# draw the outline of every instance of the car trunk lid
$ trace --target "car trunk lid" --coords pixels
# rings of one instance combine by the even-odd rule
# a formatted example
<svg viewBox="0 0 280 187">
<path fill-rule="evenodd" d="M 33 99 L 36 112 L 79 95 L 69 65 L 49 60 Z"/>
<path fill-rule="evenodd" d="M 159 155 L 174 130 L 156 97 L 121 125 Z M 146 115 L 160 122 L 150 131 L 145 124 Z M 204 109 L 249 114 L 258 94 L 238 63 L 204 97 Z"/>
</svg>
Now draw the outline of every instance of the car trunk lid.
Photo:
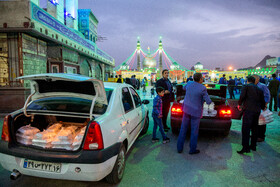
<svg viewBox="0 0 280 187">
<path fill-rule="evenodd" d="M 28 80 L 30 81 L 31 93 L 32 93 L 27 100 L 24 107 L 25 115 L 27 115 L 26 110 L 27 105 L 31 99 L 31 103 L 32 102 L 40 99 L 54 97 L 72 97 L 90 100 L 92 101 L 92 106 L 89 111 L 88 111 L 90 115 L 90 119 L 92 119 L 92 112 L 95 102 L 97 101 L 106 105 L 109 105 L 106 97 L 106 93 L 104 87 L 103 82 L 99 80 L 93 79 L 90 77 L 75 74 L 53 73 L 48 74 L 43 74 L 23 76 L 17 79 Z"/>
</svg>

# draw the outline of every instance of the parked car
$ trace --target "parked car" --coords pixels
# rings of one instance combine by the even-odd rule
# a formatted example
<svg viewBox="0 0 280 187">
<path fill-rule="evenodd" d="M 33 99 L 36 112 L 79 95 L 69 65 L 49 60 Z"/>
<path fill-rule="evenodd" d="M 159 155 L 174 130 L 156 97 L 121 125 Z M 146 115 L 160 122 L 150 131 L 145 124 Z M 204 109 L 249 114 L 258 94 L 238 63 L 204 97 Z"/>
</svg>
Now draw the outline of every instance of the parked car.
<svg viewBox="0 0 280 187">
<path fill-rule="evenodd" d="M 31 89 L 31 94 L 28 98 L 23 108 L 10 114 L 5 116 L 0 144 L 0 162 L 5 169 L 13 172 L 11 177 L 16 178 L 20 174 L 47 178 L 86 181 L 98 181 L 105 177 L 109 183 L 118 183 L 122 179 L 125 167 L 125 155 L 139 135 L 146 133 L 149 125 L 148 108 L 144 105 L 150 102 L 146 100 L 141 101 L 140 97 L 131 85 L 106 82 L 79 75 L 73 74 L 57 74 L 44 74 L 25 76 L 19 78 L 25 81 L 30 81 Z M 52 132 L 56 132 L 56 134 L 52 136 Z"/>
<path fill-rule="evenodd" d="M 208 115 L 204 115 L 200 121 L 200 125 L 199 129 L 202 130 L 212 131 L 219 132 L 223 133 L 224 135 L 228 135 L 232 124 L 232 119 L 241 119 L 241 114 L 239 110 L 238 112 L 237 105 L 237 100 L 232 100 L 226 99 L 226 93 L 227 87 L 226 85 L 212 84 L 205 84 L 209 96 L 214 104 L 214 113 Z M 183 115 L 182 107 L 185 95 L 185 90 L 182 89 L 185 83 L 181 83 L 176 86 L 176 100 L 173 104 L 171 108 L 171 129 L 174 134 L 178 134 L 180 130 L 182 121 Z"/>
</svg>

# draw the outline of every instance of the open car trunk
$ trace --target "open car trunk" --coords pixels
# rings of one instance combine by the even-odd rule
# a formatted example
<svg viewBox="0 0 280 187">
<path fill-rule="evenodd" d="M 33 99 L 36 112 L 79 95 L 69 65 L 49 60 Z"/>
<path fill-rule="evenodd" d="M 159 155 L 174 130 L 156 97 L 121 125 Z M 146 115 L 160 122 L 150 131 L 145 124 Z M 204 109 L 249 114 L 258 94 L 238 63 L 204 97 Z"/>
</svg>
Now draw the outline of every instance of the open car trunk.
<svg viewBox="0 0 280 187">
<path fill-rule="evenodd" d="M 18 78 L 26 81 L 30 81 L 31 93 L 32 93 L 28 98 L 23 108 L 23 112 L 15 116 L 12 122 L 12 137 L 17 143 L 29 146 L 46 149 L 58 149 L 74 151 L 78 149 L 82 144 L 88 123 L 97 116 L 105 113 L 108 103 L 103 83 L 102 81 L 93 79 L 89 77 L 73 74 L 52 73 L 50 74 L 43 74 L 24 76 Z"/>
<path fill-rule="evenodd" d="M 81 147 L 89 120 L 89 118 L 83 118 L 71 117 L 48 115 L 41 115 L 39 114 L 35 115 L 31 115 L 31 117 L 27 117 L 22 113 L 17 116 L 15 116 L 12 122 L 12 131 L 11 135 L 16 142 L 23 145 L 41 149 L 52 149 L 61 150 L 76 151 Z"/>
<path fill-rule="evenodd" d="M 239 100 L 230 99 L 226 99 L 227 87 L 226 85 L 214 84 L 206 83 L 208 84 L 203 84 L 206 86 L 208 94 L 214 104 L 214 108 L 213 109 L 212 105 L 210 110 L 215 109 L 214 110 L 218 111 L 222 109 L 226 109 L 230 108 L 231 112 L 231 118 L 240 120 L 242 116 L 242 113 L 237 109 L 238 101 Z M 186 84 L 180 84 L 176 86 L 176 98 L 177 102 L 179 102 L 184 99 L 185 94 L 185 90 L 183 90 L 183 86 Z M 207 109 L 206 105 L 205 107 L 204 105 L 204 112 L 206 108 Z M 214 116 L 215 112 L 214 111 L 212 116 Z"/>
</svg>

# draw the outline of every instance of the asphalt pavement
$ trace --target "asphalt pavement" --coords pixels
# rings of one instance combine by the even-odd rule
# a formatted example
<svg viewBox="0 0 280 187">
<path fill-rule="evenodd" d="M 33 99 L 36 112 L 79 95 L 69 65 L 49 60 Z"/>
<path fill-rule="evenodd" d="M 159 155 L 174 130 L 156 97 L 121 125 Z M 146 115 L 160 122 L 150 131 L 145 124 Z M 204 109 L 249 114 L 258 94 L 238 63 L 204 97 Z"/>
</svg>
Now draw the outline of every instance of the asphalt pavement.
<svg viewBox="0 0 280 187">
<path fill-rule="evenodd" d="M 10 172 L 5 170 L 0 165 L 0 186 L 73 186 L 77 187 L 96 186 L 142 186 L 158 186 L 177 186 L 212 186 L 216 187 L 223 186 L 280 186 L 280 118 L 274 111 L 274 121 L 267 125 L 266 139 L 265 142 L 258 143 L 257 151 L 242 155 L 237 154 L 236 151 L 241 149 L 241 120 L 233 120 L 231 130 L 228 136 L 213 133 L 203 132 L 199 134 L 198 144 L 198 148 L 201 152 L 196 155 L 188 155 L 189 145 L 189 136 L 186 140 L 183 153 L 178 154 L 176 149 L 177 135 L 173 135 L 170 130 L 167 134 L 171 141 L 169 144 L 162 144 L 161 141 L 156 143 L 151 143 L 153 122 L 151 115 L 150 118 L 150 125 L 147 134 L 139 138 L 134 144 L 127 155 L 126 167 L 123 179 L 119 185 L 110 185 L 104 180 L 97 182 L 84 182 L 48 179 L 26 176 L 22 176 L 15 181 L 9 180 Z M 152 101 L 149 90 L 145 96 L 140 92 L 142 98 Z M 152 102 L 148 106 L 151 112 L 152 106 Z M 4 118 L 0 118 L 1 127 Z"/>
</svg>

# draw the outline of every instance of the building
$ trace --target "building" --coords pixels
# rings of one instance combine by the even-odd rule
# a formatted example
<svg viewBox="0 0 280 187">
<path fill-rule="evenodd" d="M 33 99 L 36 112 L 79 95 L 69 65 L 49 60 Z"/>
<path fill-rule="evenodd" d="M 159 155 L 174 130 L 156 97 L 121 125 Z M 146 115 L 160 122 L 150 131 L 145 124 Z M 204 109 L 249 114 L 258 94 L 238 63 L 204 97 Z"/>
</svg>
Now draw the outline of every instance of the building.
<svg viewBox="0 0 280 187">
<path fill-rule="evenodd" d="M 113 58 L 96 46 L 98 21 L 90 9 L 82 10 L 78 10 L 78 0 L 45 0 L 45 7 L 40 7 L 42 1 L 36 0 L 4 1 L 0 0 L 0 10 L 1 14 L 0 21 L 0 112 L 10 111 L 22 107 L 25 99 L 28 95 L 29 83 L 18 80 L 17 77 L 27 75 L 42 73 L 76 73 L 92 77 L 97 79 L 104 80 L 112 74 L 115 63 Z"/>
</svg>

